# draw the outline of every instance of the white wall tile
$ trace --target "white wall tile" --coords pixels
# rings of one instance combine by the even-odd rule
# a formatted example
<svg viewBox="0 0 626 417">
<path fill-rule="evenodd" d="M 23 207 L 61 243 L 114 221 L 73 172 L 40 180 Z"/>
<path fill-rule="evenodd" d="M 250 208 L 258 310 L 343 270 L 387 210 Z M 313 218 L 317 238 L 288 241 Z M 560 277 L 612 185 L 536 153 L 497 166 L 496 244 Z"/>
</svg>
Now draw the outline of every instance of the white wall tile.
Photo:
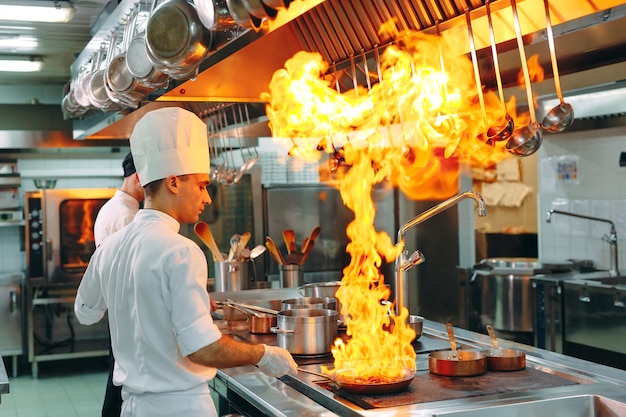
<svg viewBox="0 0 626 417">
<path fill-rule="evenodd" d="M 543 169 L 554 165 L 549 162 L 564 156 L 579 156 L 579 184 L 566 184 L 557 182 L 556 187 L 545 181 L 550 181 L 550 175 L 539 175 L 539 189 L 543 191 L 539 196 L 538 201 L 539 218 L 544 219 L 544 213 L 552 207 L 565 211 L 607 219 L 615 223 L 618 235 L 618 248 L 625 250 L 618 253 L 619 259 L 625 259 L 621 252 L 626 252 L 626 169 L 619 167 L 618 160 L 619 153 L 626 150 L 626 127 L 606 129 L 546 135 L 542 147 L 539 151 L 540 165 Z M 554 215 L 550 224 L 542 223 L 539 228 L 539 256 L 560 259 L 588 259 L 594 261 L 597 267 L 608 270 L 610 264 L 610 245 L 602 240 L 603 236 L 611 231 L 608 223 Z"/>
</svg>

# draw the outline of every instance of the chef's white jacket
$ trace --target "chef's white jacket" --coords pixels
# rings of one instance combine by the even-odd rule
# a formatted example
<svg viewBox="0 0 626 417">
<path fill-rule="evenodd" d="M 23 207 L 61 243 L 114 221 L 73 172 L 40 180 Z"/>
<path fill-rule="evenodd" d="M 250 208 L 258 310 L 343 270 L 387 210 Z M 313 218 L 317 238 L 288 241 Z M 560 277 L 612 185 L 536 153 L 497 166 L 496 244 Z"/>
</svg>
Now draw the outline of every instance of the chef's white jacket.
<svg viewBox="0 0 626 417">
<path fill-rule="evenodd" d="M 104 239 L 116 231 L 124 227 L 133 220 L 140 207 L 140 203 L 135 198 L 123 191 L 117 190 L 113 196 L 102 206 L 96 218 L 94 225 L 94 235 L 96 247 L 100 245 Z"/>
<path fill-rule="evenodd" d="M 167 214 L 156 210 L 141 209 L 133 221 L 120 231 L 108 237 L 94 253 L 80 284 L 75 303 L 75 314 L 81 324 L 92 324 L 98 322 L 108 308 L 112 347 L 116 359 L 113 380 L 116 385 L 124 385 L 124 390 L 132 394 L 175 393 L 205 391 L 207 381 L 215 376 L 216 369 L 192 363 L 186 356 L 220 339 L 222 335 L 210 316 L 210 300 L 206 289 L 207 279 L 207 260 L 196 243 L 179 234 L 180 224 Z"/>
</svg>

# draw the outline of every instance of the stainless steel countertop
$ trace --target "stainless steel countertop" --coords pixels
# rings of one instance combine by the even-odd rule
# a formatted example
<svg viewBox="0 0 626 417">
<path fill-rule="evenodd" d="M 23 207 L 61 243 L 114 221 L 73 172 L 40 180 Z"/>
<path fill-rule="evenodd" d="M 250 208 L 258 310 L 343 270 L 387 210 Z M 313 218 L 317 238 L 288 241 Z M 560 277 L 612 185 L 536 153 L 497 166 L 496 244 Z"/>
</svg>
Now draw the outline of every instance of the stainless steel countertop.
<svg viewBox="0 0 626 417">
<path fill-rule="evenodd" d="M 1 402 L 1 395 L 9 393 L 9 380 L 4 363 L 1 357 L 0 358 L 0 404 Z"/>
<path fill-rule="evenodd" d="M 466 411 L 506 404 L 512 404 L 556 398 L 585 395 L 600 395 L 626 404 L 626 371 L 617 369 L 552 352 L 504 340 L 500 340 L 500 347 L 523 350 L 527 356 L 527 366 L 557 375 L 565 376 L 582 382 L 574 385 L 539 389 L 521 392 L 512 392 L 458 399 L 366 410 L 311 382 L 306 395 L 292 387 L 308 379 L 314 381 L 316 377 L 299 374 L 297 378 L 286 376 L 280 379 L 270 378 L 253 366 L 249 366 L 218 370 L 216 377 L 234 391 L 268 415 L 283 416 L 332 416 L 336 415 L 359 416 L 432 416 L 440 413 Z M 283 294 L 272 290 L 257 290 L 218 295 L 212 294 L 216 300 L 230 298 L 237 301 L 252 300 L 270 300 L 298 296 L 297 289 L 286 289 Z M 458 342 L 465 343 L 480 349 L 491 347 L 490 339 L 485 335 L 455 328 L 455 335 Z M 425 320 L 423 333 L 427 335 L 447 338 L 444 324 Z M 260 294 L 259 291 L 268 291 Z"/>
</svg>

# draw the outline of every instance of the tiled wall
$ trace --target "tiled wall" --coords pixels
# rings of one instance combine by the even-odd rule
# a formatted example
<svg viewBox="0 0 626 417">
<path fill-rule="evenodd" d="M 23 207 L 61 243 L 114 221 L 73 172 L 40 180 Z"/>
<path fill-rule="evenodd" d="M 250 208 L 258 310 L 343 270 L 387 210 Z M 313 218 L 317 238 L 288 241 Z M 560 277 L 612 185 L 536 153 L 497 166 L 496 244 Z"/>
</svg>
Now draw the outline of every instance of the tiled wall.
<svg viewBox="0 0 626 417">
<path fill-rule="evenodd" d="M 21 176 L 21 183 L 19 201 L 24 202 L 24 191 L 37 190 L 32 179 L 39 178 L 57 178 L 56 188 L 115 188 L 120 186 L 122 181 L 122 174 L 121 161 L 128 150 L 122 150 L 118 152 L 99 150 L 90 152 L 83 150 L 75 152 L 49 152 L 29 154 L 3 155 L 4 159 L 18 159 L 18 170 Z M 0 227 L 0 274 L 23 271 L 26 265 L 24 248 L 23 227 L 11 226 Z"/>
<path fill-rule="evenodd" d="M 550 224 L 545 221 L 546 213 L 552 208 L 610 220 L 615 223 L 618 236 L 618 259 L 623 260 L 621 270 L 626 270 L 626 181 L 626 167 L 619 167 L 620 152 L 626 152 L 626 127 L 564 133 L 550 135 L 546 134 L 542 147 L 539 152 L 539 196 L 538 200 L 539 252 L 540 258 L 560 261 L 568 259 L 593 260 L 598 268 L 605 269 L 610 268 L 610 245 L 601 239 L 610 232 L 610 224 L 560 215 L 554 215 Z M 571 176 L 567 167 L 578 167 Z"/>
</svg>

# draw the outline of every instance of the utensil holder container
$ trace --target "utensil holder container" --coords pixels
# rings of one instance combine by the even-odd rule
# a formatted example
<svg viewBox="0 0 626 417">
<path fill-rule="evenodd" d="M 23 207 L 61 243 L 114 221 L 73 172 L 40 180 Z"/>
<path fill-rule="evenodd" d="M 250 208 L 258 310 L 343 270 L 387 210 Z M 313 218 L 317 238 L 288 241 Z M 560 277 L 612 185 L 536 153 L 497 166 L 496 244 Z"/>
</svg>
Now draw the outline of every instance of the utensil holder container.
<svg viewBox="0 0 626 417">
<path fill-rule="evenodd" d="M 296 288 L 302 286 L 304 282 L 303 271 L 302 266 L 298 264 L 287 264 L 285 265 L 279 265 L 279 272 L 281 287 L 284 288 Z"/>
<path fill-rule="evenodd" d="M 241 262 L 231 261 L 214 262 L 215 270 L 215 292 L 224 292 L 244 290 L 249 289 L 249 262 L 247 261 Z"/>
</svg>

